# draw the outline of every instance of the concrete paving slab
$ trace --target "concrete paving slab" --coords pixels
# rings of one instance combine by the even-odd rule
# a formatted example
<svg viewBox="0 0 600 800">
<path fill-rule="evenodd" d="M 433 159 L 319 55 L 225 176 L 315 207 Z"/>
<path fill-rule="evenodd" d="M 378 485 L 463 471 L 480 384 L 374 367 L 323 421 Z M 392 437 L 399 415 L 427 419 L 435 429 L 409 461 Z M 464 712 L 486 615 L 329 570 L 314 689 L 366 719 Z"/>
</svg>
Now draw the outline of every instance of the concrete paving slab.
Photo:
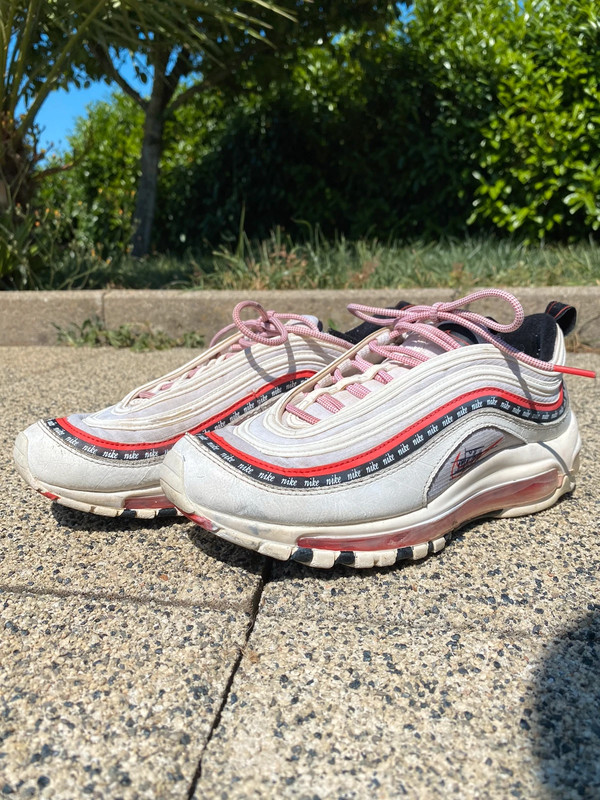
<svg viewBox="0 0 600 800">
<path fill-rule="evenodd" d="M 435 624 L 412 629 L 362 620 L 343 622 L 332 619 L 324 608 L 320 623 L 304 619 L 305 606 L 298 606 L 296 618 L 260 614 L 224 708 L 220 725 L 205 753 L 195 798 L 218 797 L 224 800 L 276 797 L 296 800 L 382 798 L 538 798 L 542 800 L 571 800 L 597 797 L 600 790 L 600 729 L 597 723 L 600 693 L 596 675 L 600 614 L 577 611 L 571 628 L 554 638 L 528 637 L 501 630 L 440 631 Z"/>
<path fill-rule="evenodd" d="M 57 332 L 54 326 L 67 327 L 73 323 L 82 324 L 86 319 L 103 318 L 103 291 L 72 291 L 14 292 L 0 292 L 0 346 L 13 345 L 56 344 Z"/>
<path fill-rule="evenodd" d="M 248 622 L 246 614 L 162 607 L 158 605 L 0 593 L 0 794 L 17 798 L 37 797 L 70 800 L 75 797 L 104 798 L 183 798 L 192 781 L 201 749 L 211 730 L 231 670 L 243 642 Z"/>
<path fill-rule="evenodd" d="M 266 560 L 202 534 L 189 523 L 119 522 L 54 508 L 28 490 L 11 468 L 10 453 L 15 433 L 36 418 L 99 407 L 192 356 L 192 351 L 136 354 L 126 351 L 54 348 L 0 348 L 0 471 L 3 490 L 0 501 L 0 592 L 0 791 L 22 797 L 160 798 L 193 795 L 197 798 L 360 798 L 415 797 L 592 799 L 600 795 L 600 688 L 597 680 L 600 605 L 598 601 L 600 466 L 597 462 L 599 384 L 569 377 L 568 388 L 580 422 L 584 446 L 579 486 L 572 497 L 533 517 L 473 524 L 439 556 L 402 568 L 361 572 L 339 569 L 326 573 L 273 562 L 249 643 L 244 643 L 261 589 Z M 570 356 L 571 364 L 600 370 L 600 356 L 583 353 Z"/>
<path fill-rule="evenodd" d="M 91 410 L 115 401 L 138 383 L 157 376 L 193 355 L 193 351 L 137 354 L 127 351 L 54 348 L 0 348 L 0 369 L 4 377 L 0 389 L 3 418 L 0 434 L 0 471 L 3 486 L 0 522 L 0 586 L 16 590 L 47 591 L 79 596 L 97 596 L 153 600 L 162 604 L 248 610 L 260 580 L 263 558 L 211 538 L 190 522 L 157 520 L 145 523 L 135 520 L 105 518 L 70 510 L 46 500 L 27 487 L 12 466 L 12 445 L 18 432 L 37 419 L 79 410 Z"/>
</svg>

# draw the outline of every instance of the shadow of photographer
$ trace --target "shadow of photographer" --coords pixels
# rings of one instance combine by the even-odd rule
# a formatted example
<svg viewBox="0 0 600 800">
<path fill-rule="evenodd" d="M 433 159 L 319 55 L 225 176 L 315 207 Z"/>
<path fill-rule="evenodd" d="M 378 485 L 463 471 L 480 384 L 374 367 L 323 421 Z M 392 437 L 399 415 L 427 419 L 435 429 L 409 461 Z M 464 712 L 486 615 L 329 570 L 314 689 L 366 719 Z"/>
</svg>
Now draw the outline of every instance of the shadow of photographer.
<svg viewBox="0 0 600 800">
<path fill-rule="evenodd" d="M 579 798 L 594 800 L 600 797 L 600 605 L 590 604 L 592 611 L 583 617 L 562 636 L 552 642 L 547 656 L 542 664 L 537 685 L 534 719 L 536 730 L 534 753 L 540 764 L 539 778 L 549 798 L 560 800 Z"/>
</svg>

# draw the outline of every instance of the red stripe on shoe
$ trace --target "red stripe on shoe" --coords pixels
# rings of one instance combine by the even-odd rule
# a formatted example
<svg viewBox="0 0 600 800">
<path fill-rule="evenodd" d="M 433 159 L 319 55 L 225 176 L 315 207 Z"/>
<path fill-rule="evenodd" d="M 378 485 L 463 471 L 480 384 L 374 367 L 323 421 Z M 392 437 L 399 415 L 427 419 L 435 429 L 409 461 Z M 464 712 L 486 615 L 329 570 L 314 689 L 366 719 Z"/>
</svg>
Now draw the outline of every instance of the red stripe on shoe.
<svg viewBox="0 0 600 800">
<path fill-rule="evenodd" d="M 56 495 L 47 491 L 44 491 L 40 489 L 37 489 L 38 492 L 45 497 L 53 501 L 60 500 L 59 496 Z"/>
<path fill-rule="evenodd" d="M 559 408 L 563 402 L 563 389 L 561 385 L 557 402 L 547 404 L 534 402 L 509 392 L 492 387 L 488 387 L 465 394 L 439 407 L 390 439 L 385 441 L 376 447 L 350 458 L 316 467 L 307 467 L 296 469 L 284 467 L 257 459 L 233 446 L 213 431 L 209 431 L 204 434 L 221 448 L 244 462 L 262 470 L 292 477 L 308 477 L 338 472 L 351 469 L 385 454 L 405 441 L 432 422 L 452 410 L 472 400 L 492 394 L 500 399 L 509 401 L 533 411 L 549 412 Z"/>
<path fill-rule="evenodd" d="M 128 443 L 117 442 L 100 438 L 78 428 L 70 423 L 67 418 L 56 418 L 56 423 L 69 433 L 90 444 L 107 449 L 123 451 L 150 449 L 160 447 L 167 447 L 173 445 L 187 432 L 194 434 L 201 432 L 215 425 L 244 406 L 249 402 L 253 401 L 290 380 L 299 380 L 311 377 L 316 373 L 308 370 L 289 374 L 263 385 L 259 391 L 253 392 L 223 411 L 215 415 L 194 428 L 177 435 L 168 439 L 154 442 Z"/>
</svg>

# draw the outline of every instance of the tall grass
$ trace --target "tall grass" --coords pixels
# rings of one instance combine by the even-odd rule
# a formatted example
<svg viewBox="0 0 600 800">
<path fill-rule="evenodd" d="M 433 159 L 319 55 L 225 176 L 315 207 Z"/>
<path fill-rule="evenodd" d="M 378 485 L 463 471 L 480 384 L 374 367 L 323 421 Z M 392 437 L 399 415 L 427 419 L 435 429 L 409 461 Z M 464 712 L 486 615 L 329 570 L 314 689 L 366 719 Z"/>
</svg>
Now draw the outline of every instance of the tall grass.
<svg viewBox="0 0 600 800">
<path fill-rule="evenodd" d="M 39 276 L 38 288 L 180 288 L 260 290 L 265 289 L 314 289 L 448 287 L 466 290 L 481 286 L 600 285 L 600 247 L 592 242 L 560 245 L 528 246 L 509 239 L 487 238 L 405 243 L 367 239 L 352 242 L 340 237 L 333 240 L 325 239 L 318 231 L 310 231 L 304 242 L 294 242 L 281 229 L 275 229 L 267 240 L 252 243 L 243 233 L 235 247 L 222 247 L 212 253 L 201 255 L 190 254 L 181 258 L 158 255 L 139 260 L 127 256 L 112 262 L 86 259 L 81 265 L 71 260 Z"/>
</svg>

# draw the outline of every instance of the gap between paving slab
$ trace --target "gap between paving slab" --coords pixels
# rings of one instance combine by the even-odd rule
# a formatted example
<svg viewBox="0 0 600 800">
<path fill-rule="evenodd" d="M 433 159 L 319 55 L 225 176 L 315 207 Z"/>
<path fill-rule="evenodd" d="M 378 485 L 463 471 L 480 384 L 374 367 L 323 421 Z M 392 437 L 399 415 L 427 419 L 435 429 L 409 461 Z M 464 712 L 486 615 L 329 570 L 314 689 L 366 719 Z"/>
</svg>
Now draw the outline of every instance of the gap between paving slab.
<svg viewBox="0 0 600 800">
<path fill-rule="evenodd" d="M 18 431 L 34 419 L 54 413 L 57 403 L 89 408 L 125 391 L 134 370 L 141 380 L 166 369 L 171 353 L 139 353 L 28 347 L 0 349 L 0 368 L 6 379 L 0 386 L 0 403 L 4 412 L 0 427 L 0 474 L 5 475 L 0 518 L 0 646 L 6 658 L 0 660 L 0 708 L 9 712 L 1 728 L 0 795 L 14 789 L 19 798 L 35 794 L 60 800 L 85 794 L 133 799 L 140 796 L 183 797 L 191 790 L 207 736 L 214 731 L 254 621 L 264 581 L 264 558 L 207 537 L 184 521 L 138 521 L 96 517 L 47 503 L 29 489 L 11 467 L 11 446 Z M 78 380 L 66 380 L 76 370 Z"/>
<path fill-rule="evenodd" d="M 190 290 L 99 290 L 36 292 L 0 292 L 0 345 L 56 345 L 56 326 L 66 327 L 74 323 L 80 325 L 87 319 L 98 318 L 110 329 L 126 323 L 144 323 L 175 337 L 189 331 L 199 331 L 208 341 L 215 332 L 231 322 L 231 310 L 236 303 L 248 299 L 258 300 L 267 309 L 312 314 L 322 319 L 325 325 L 334 324 L 342 328 L 350 326 L 354 320 L 345 309 L 349 302 L 378 306 L 394 305 L 401 297 L 414 304 L 427 304 L 459 298 L 464 292 L 452 289 L 391 289 L 238 291 Z M 533 287 L 510 289 L 521 301 L 527 314 L 543 310 L 550 300 L 560 300 L 574 305 L 579 313 L 577 332 L 582 343 L 592 347 L 600 347 L 600 287 Z M 495 299 L 477 304 L 476 310 L 483 314 L 495 314 L 501 307 Z"/>
<path fill-rule="evenodd" d="M 210 730 L 204 741 L 196 770 L 188 791 L 187 800 L 193 800 L 199 782 L 202 777 L 202 770 L 205 754 L 213 737 L 220 726 L 222 714 L 228 702 L 232 686 L 242 663 L 246 646 L 253 632 L 258 615 L 265 586 L 270 582 L 272 576 L 273 560 L 265 556 L 260 581 L 256 588 L 252 600 L 252 607 L 249 615 L 249 619 L 244 642 L 240 648 L 234 661 L 226 684 L 221 694 L 220 702 L 215 712 Z"/>
<path fill-rule="evenodd" d="M 242 797 L 243 782 L 280 767 L 274 797 L 299 797 L 299 788 L 327 787 L 358 769 L 349 780 L 371 798 L 391 796 L 398 787 L 390 781 L 402 772 L 423 788 L 422 796 L 447 797 L 447 785 L 436 791 L 431 770 L 417 773 L 426 760 L 458 791 L 470 785 L 474 797 L 487 794 L 489 772 L 495 774 L 490 796 L 506 796 L 524 773 L 522 796 L 540 797 L 531 747 L 538 726 L 529 734 L 510 711 L 532 692 L 531 665 L 521 654 L 535 649 L 535 669 L 558 684 L 563 661 L 572 686 L 593 686 L 593 652 L 587 638 L 577 659 L 568 641 L 546 669 L 544 642 L 554 646 L 557 630 L 577 625 L 587 603 L 593 603 L 597 571 L 595 543 L 597 385 L 569 379 L 585 443 L 580 487 L 573 497 L 534 517 L 495 523 L 494 549 L 486 522 L 465 535 L 465 547 L 451 546 L 436 561 L 359 580 L 353 574 L 325 580 L 297 567 L 274 565 L 273 574 L 250 570 L 253 562 L 225 545 L 216 553 L 203 538 L 197 551 L 177 535 L 180 524 L 161 527 L 91 520 L 65 510 L 55 515 L 12 476 L 4 493 L 3 525 L 7 531 L 7 581 L 27 580 L 44 590 L 69 577 L 68 592 L 78 587 L 100 590 L 116 584 L 138 600 L 145 582 L 149 602 L 135 608 L 133 603 L 100 600 L 92 613 L 78 597 L 47 598 L 11 595 L 0 630 L 9 642 L 3 652 L 23 651 L 22 666 L 9 672 L 15 686 L 31 677 L 32 692 L 14 700 L 15 735 L 2 746 L 24 751 L 25 790 L 38 786 L 52 762 L 33 761 L 45 742 L 58 737 L 70 770 L 94 766 L 99 746 L 106 766 L 101 790 L 126 799 L 144 795 L 211 797 L 231 785 L 230 798 Z M 132 372 L 154 375 L 170 358 L 168 353 L 93 352 L 54 348 L 4 349 L 6 381 L 0 388 L 5 417 L 0 471 L 10 458 L 8 445 L 27 420 L 50 412 L 57 402 L 96 407 L 129 386 Z M 200 579 L 213 559 L 216 601 L 228 575 L 233 588 L 244 579 L 249 605 L 246 615 L 202 609 L 208 590 Z M 187 699 L 187 680 L 201 662 L 215 690 Z M 82 709 L 64 705 L 83 670 L 92 684 L 81 687 Z M 44 796 L 72 797 L 57 770 Z M 175 683 L 178 688 L 163 709 L 152 709 L 152 698 Z M 188 587 L 195 591 L 197 609 L 165 607 L 165 602 L 189 598 Z M 312 741 L 320 718 L 327 717 L 331 738 Z M 376 615 L 395 603 L 397 631 Z M 556 764 L 551 744 L 538 760 L 549 774 Z M 572 358 L 578 366 L 598 367 L 598 355 L 580 354 Z M 561 708 L 558 691 L 549 690 L 535 702 Z M 437 742 L 414 741 L 414 734 L 431 726 Z M 495 766 L 477 779 L 473 771 L 489 755 Z M 403 657 L 387 667 L 390 636 Z M 499 767 L 511 768 L 517 777 L 506 790 Z M 89 630 L 98 637 L 91 655 L 81 645 Z M 486 668 L 465 678 L 460 670 L 481 661 Z M 340 683 L 336 678 L 348 661 L 356 673 Z M 128 542 L 145 557 L 129 566 Z M 451 706 L 442 716 L 437 703 L 443 689 Z M 114 738 L 108 738 L 103 720 L 110 707 Z M 163 785 L 163 776 L 176 767 L 178 783 Z M 438 682 L 433 701 L 425 683 L 433 675 Z M 138 711 L 127 706 L 131 691 L 139 693 Z M 518 620 L 532 610 L 531 634 Z M 340 743 L 351 757 L 347 763 L 332 749 Z M 415 710 L 409 703 L 417 692 L 427 693 Z M 463 626 L 461 612 L 484 625 Z M 90 744 L 79 734 L 84 729 L 100 738 Z M 377 791 L 364 783 L 384 773 Z M 578 704 L 566 720 L 580 725 Z M 544 615 L 520 602 L 530 596 Z M 272 732 L 281 720 L 286 723 L 281 739 Z M 226 593 L 227 605 L 237 603 L 235 591 Z M 485 607 L 499 610 L 488 624 Z M 506 689 L 498 682 L 503 675 L 513 676 Z M 147 681 L 139 680 L 140 652 Z M 416 731 L 408 731 L 403 719 L 411 717 Z M 444 612 L 440 594 L 452 594 Z M 322 682 L 307 687 L 313 671 Z M 389 707 L 385 695 L 402 698 Z M 456 766 L 448 765 L 448 741 Z M 34 731 L 38 706 L 42 728 Z M 429 628 L 439 641 L 430 648 Z M 407 663 L 406 678 L 394 672 Z M 65 380 L 77 366 L 77 381 Z M 242 757 L 250 749 L 250 769 Z M 95 700 L 94 691 L 111 692 Z M 318 618 L 307 610 L 322 608 Z M 189 705 L 192 717 L 180 714 Z M 170 581 L 157 577 L 164 569 Z M 477 541 L 482 545 L 476 566 Z"/>
<path fill-rule="evenodd" d="M 248 616 L 229 612 L 166 610 L 151 604 L 133 610 L 118 602 L 69 600 L 28 595 L 3 595 L 0 604 L 0 639 L 4 656 L 0 664 L 2 691 L 2 759 L 0 763 L 0 791 L 3 795 L 63 799 L 86 796 L 131 799 L 142 797 L 182 798 L 196 771 L 198 750 L 211 729 L 233 664 L 246 639 Z"/>
</svg>

